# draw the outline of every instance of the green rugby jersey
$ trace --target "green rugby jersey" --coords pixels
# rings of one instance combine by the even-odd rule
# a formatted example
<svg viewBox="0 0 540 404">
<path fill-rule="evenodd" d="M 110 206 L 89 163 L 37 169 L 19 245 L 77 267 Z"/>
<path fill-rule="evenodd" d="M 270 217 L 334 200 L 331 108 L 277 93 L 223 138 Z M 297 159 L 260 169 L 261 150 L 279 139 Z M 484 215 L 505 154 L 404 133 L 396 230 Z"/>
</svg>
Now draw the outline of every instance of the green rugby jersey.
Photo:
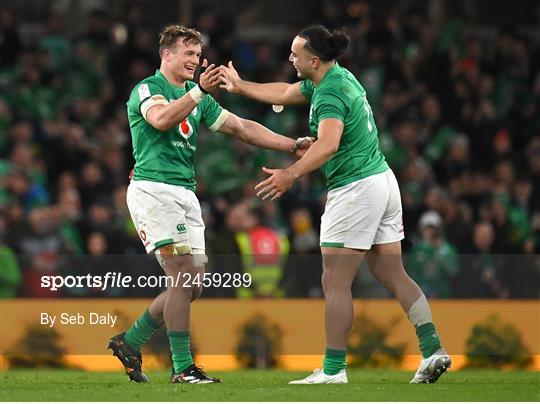
<svg viewBox="0 0 540 404">
<path fill-rule="evenodd" d="M 156 95 L 163 95 L 169 102 L 180 98 L 197 84 L 190 81 L 185 82 L 185 87 L 180 87 L 170 84 L 158 69 L 155 75 L 144 79 L 134 87 L 127 103 L 127 112 L 132 138 L 133 154 L 135 161 L 132 180 L 146 180 L 182 186 L 194 191 L 196 185 L 195 176 L 194 155 L 197 148 L 198 129 L 201 122 L 214 132 L 220 127 L 226 117 L 226 111 L 215 100 L 212 96 L 208 95 L 196 106 L 186 119 L 177 126 L 165 132 L 159 131 L 146 122 L 141 111 L 141 105 Z"/>
<path fill-rule="evenodd" d="M 317 139 L 317 134 L 319 122 L 325 119 L 332 118 L 338 119 L 344 123 L 344 127 L 338 150 L 322 167 L 327 179 L 327 185 L 330 190 L 370 176 L 383 172 L 388 169 L 388 165 L 379 147 L 378 134 L 371 108 L 367 100 L 365 91 L 353 74 L 336 63 L 326 74 L 317 87 L 311 80 L 302 80 L 300 89 L 305 98 L 310 102 L 309 128 Z"/>
</svg>

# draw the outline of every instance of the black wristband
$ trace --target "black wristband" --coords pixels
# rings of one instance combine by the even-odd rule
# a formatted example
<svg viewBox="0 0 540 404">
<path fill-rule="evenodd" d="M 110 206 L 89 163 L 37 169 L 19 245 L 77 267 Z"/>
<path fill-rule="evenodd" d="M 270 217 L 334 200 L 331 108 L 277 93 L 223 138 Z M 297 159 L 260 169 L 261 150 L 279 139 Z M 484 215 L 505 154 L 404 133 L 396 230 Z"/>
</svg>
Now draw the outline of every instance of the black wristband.
<svg viewBox="0 0 540 404">
<path fill-rule="evenodd" d="M 202 92 L 203 93 L 206 95 L 210 93 L 204 89 L 200 83 L 198 85 L 200 89 Z"/>
</svg>

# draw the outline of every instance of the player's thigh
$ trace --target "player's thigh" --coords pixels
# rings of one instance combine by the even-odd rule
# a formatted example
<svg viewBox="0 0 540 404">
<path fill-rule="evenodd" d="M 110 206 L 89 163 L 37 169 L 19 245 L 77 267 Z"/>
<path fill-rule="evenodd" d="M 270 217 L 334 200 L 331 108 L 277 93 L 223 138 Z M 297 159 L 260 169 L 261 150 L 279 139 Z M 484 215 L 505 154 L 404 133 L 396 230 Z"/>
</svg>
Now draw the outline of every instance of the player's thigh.
<svg viewBox="0 0 540 404">
<path fill-rule="evenodd" d="M 366 259 L 369 270 L 374 277 L 385 285 L 389 285 L 399 280 L 406 275 L 402 262 L 401 241 L 395 241 L 390 243 L 375 245 L 372 248 L 366 255 Z"/>
<path fill-rule="evenodd" d="M 326 247 L 321 247 L 323 263 L 323 273 L 322 278 L 323 290 L 327 291 L 334 288 L 350 288 L 359 268 L 366 251 L 364 250 L 346 248 Z"/>
<path fill-rule="evenodd" d="M 155 252 L 157 259 L 167 276 L 172 277 L 172 282 L 167 282 L 168 288 L 172 285 L 179 286 L 192 290 L 192 301 L 198 298 L 202 292 L 205 270 L 205 266 L 196 266 L 193 254 L 179 252 L 177 248 L 178 246 L 173 243 L 158 248 Z"/>
<path fill-rule="evenodd" d="M 186 204 L 182 201 L 181 196 L 172 191 L 171 185 L 147 181 L 132 181 L 128 187 L 127 198 L 128 209 L 138 233 L 148 254 L 166 245 L 174 245 L 176 253 L 181 255 L 192 252 L 186 224 Z"/>
</svg>

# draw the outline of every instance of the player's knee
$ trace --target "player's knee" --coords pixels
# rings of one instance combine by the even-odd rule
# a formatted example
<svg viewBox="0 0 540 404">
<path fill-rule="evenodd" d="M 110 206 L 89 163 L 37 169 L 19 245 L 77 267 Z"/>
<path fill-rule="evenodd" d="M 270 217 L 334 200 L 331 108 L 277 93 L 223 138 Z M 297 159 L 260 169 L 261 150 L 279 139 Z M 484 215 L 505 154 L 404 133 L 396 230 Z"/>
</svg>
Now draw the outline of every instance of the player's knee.
<svg viewBox="0 0 540 404">
<path fill-rule="evenodd" d="M 159 248 L 155 252 L 156 259 L 160 265 L 168 275 L 173 275 L 182 272 L 193 272 L 195 267 L 194 267 L 191 254 L 192 254 L 191 247 L 183 243 L 174 243 Z"/>
<path fill-rule="evenodd" d="M 205 266 L 208 262 L 208 258 L 205 253 L 204 249 L 193 248 L 192 255 L 193 253 L 193 263 L 196 268 L 200 268 Z"/>
</svg>

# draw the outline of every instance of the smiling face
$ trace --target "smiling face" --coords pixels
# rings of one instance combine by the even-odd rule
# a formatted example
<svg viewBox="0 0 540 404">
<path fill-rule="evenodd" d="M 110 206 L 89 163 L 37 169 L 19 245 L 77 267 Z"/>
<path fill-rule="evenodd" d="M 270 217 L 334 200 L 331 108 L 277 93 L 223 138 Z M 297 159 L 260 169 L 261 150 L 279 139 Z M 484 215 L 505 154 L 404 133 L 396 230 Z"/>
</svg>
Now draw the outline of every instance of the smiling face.
<svg viewBox="0 0 540 404">
<path fill-rule="evenodd" d="M 303 79 L 311 79 L 315 70 L 321 63 L 320 58 L 316 56 L 305 47 L 307 40 L 298 36 L 296 36 L 293 41 L 291 47 L 291 53 L 289 57 L 289 60 L 297 71 L 298 78 Z"/>
<path fill-rule="evenodd" d="M 175 77 L 177 81 L 181 82 L 194 79 L 195 71 L 199 64 L 202 51 L 201 43 L 193 41 L 184 41 L 185 38 L 178 38 L 174 47 L 164 49 L 162 59 L 166 64 L 168 69 Z"/>
</svg>

